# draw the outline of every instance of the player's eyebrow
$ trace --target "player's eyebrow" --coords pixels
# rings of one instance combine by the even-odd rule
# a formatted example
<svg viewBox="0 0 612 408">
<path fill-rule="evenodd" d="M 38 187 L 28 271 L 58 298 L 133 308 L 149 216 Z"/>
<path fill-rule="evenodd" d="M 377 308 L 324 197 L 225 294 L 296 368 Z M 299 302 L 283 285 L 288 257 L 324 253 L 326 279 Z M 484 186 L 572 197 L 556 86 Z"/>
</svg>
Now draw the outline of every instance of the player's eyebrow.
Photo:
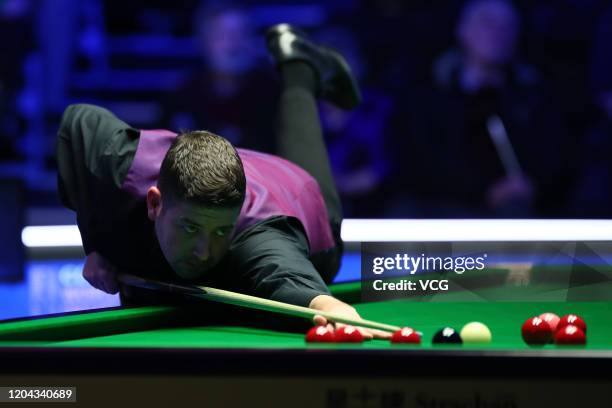
<svg viewBox="0 0 612 408">
<path fill-rule="evenodd" d="M 181 217 L 179 220 L 184 223 L 186 223 L 191 224 L 196 226 L 201 227 L 202 225 L 195 221 L 187 217 Z"/>
</svg>

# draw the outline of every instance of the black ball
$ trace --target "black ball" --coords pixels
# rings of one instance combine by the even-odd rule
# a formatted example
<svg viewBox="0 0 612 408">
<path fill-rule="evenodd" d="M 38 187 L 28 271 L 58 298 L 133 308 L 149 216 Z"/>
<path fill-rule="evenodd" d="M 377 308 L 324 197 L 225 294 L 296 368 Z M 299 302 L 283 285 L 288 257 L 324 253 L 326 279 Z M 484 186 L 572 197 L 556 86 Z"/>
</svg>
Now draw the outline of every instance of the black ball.
<svg viewBox="0 0 612 408">
<path fill-rule="evenodd" d="M 458 332 L 454 329 L 449 327 L 444 327 L 446 328 L 441 329 L 437 332 L 435 334 L 432 340 L 433 344 L 462 344 L 462 340 Z"/>
</svg>

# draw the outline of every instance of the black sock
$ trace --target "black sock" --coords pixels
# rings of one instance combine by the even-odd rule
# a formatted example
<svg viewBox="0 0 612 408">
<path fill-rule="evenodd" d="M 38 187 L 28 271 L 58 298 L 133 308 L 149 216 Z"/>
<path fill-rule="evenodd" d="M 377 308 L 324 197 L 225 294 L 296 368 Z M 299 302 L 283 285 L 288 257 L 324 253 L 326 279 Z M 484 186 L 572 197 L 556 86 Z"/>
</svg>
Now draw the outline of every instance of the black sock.
<svg viewBox="0 0 612 408">
<path fill-rule="evenodd" d="M 313 68 L 308 63 L 301 61 L 290 61 L 292 62 L 287 62 L 280 65 L 280 71 L 284 87 L 288 88 L 291 87 L 297 87 L 305 89 L 314 95 L 316 94 L 317 88 L 316 74 Z"/>
</svg>

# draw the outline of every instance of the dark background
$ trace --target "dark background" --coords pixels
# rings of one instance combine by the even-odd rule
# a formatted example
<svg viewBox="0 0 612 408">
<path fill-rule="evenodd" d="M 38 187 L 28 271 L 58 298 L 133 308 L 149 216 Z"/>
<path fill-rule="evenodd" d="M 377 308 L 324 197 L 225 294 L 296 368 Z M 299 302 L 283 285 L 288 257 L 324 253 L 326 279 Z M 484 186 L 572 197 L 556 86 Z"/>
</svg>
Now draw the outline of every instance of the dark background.
<svg viewBox="0 0 612 408">
<path fill-rule="evenodd" d="M 593 0 L 477 1 L 318 1 L 285 3 L 277 1 L 205 2 L 196 1 L 0 0 L 1 55 L 0 64 L 0 178 L 22 180 L 25 207 L 59 206 L 55 188 L 54 140 L 59 118 L 68 103 L 86 102 L 104 105 L 133 126 L 142 128 L 207 129 L 225 136 L 239 146 L 274 152 L 274 117 L 278 84 L 275 70 L 266 54 L 262 35 L 270 24 L 289 21 L 309 32 L 313 39 L 339 49 L 351 63 L 363 87 L 365 102 L 354 112 L 346 113 L 322 103 L 321 112 L 333 166 L 348 217 L 462 218 L 609 218 L 612 212 L 610 153 L 612 149 L 612 53 L 608 41 L 612 36 L 612 9 L 606 1 Z M 487 10 L 474 25 L 484 25 L 475 33 L 492 47 L 504 43 L 509 31 L 516 30 L 516 46 L 512 53 L 492 63 L 503 79 L 465 90 L 459 79 L 468 53 L 458 35 L 460 23 L 482 5 Z M 500 116 L 523 172 L 509 175 L 485 129 L 486 120 L 492 115 Z M 516 20 L 508 23 L 508 9 L 514 9 Z"/>
</svg>

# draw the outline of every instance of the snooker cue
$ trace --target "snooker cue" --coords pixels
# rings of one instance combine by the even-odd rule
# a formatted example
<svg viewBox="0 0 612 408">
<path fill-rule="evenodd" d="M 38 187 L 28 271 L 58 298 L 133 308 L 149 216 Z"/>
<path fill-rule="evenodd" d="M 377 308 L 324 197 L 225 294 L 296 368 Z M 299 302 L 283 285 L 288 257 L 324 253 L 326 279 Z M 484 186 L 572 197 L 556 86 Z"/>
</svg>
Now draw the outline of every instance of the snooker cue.
<svg viewBox="0 0 612 408">
<path fill-rule="evenodd" d="M 496 115 L 492 115 L 487 120 L 487 128 L 489 136 L 493 142 L 501 161 L 507 175 L 521 177 L 523 173 L 515 152 L 511 144 L 505 127 L 500 117 Z"/>
<path fill-rule="evenodd" d="M 180 294 L 184 294 L 201 298 L 212 301 L 261 310 L 268 311 L 306 318 L 311 320 L 316 314 L 324 317 L 329 321 L 380 330 L 394 332 L 401 329 L 400 327 L 363 319 L 354 319 L 342 316 L 337 314 L 325 312 L 305 307 L 224 290 L 204 286 L 184 285 L 163 282 L 141 278 L 130 274 L 120 274 L 118 277 L 119 281 L 127 285 L 132 286 L 155 290 L 162 290 Z"/>
</svg>

